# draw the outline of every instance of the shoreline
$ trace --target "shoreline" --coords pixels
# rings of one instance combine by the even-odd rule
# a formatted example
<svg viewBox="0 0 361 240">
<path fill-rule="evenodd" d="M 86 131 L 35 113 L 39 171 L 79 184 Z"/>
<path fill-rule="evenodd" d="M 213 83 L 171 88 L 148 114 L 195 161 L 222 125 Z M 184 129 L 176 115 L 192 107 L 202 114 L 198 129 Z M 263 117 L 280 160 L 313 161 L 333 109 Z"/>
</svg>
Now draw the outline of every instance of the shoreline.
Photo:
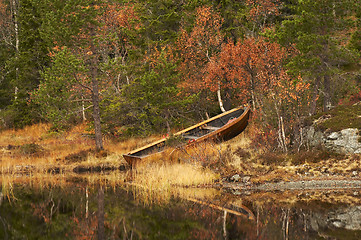
<svg viewBox="0 0 361 240">
<path fill-rule="evenodd" d="M 254 184 L 248 183 L 224 183 L 220 184 L 221 187 L 232 191 L 261 191 L 265 192 L 270 191 L 275 191 L 298 190 L 339 190 L 346 189 L 344 190 L 355 189 L 361 189 L 361 179 L 317 179 L 313 180 L 302 180 L 286 182 L 284 181 L 274 182 L 270 183 L 270 182 Z"/>
<path fill-rule="evenodd" d="M 254 191 L 266 192 L 275 191 L 284 191 L 293 190 L 297 191 L 304 190 L 340 190 L 361 189 L 361 178 L 357 177 L 339 177 L 328 177 L 313 179 L 311 178 L 287 181 L 275 181 L 275 179 L 268 179 L 267 181 L 254 183 L 250 181 L 246 182 L 234 182 L 228 181 L 211 184 L 194 186 L 200 188 L 218 188 L 241 194 L 245 192 Z M 104 166 L 79 166 L 79 165 L 71 169 L 66 169 L 59 166 L 57 167 L 53 166 L 47 169 L 46 173 L 53 175 L 64 174 L 64 175 L 74 173 L 79 175 L 89 173 L 107 173 L 117 171 L 124 172 L 131 171 L 130 167 L 125 165 L 121 165 L 117 167 Z M 18 175 L 31 176 L 32 173 L 36 172 L 36 167 L 32 165 L 22 166 L 15 171 L 10 173 L 2 172 L 0 175 Z"/>
</svg>

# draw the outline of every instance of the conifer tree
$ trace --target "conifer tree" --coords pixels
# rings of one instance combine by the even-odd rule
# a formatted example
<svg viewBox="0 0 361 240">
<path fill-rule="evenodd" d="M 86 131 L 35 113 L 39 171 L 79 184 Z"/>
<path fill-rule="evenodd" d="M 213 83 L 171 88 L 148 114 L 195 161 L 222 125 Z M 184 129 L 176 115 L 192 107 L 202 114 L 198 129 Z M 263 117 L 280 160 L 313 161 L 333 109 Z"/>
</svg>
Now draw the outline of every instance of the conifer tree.
<svg viewBox="0 0 361 240">
<path fill-rule="evenodd" d="M 281 43 L 286 46 L 295 48 L 296 54 L 288 64 L 288 69 L 295 74 L 301 74 L 302 76 L 310 79 L 314 90 L 310 110 L 310 114 L 316 113 L 316 104 L 319 97 L 323 98 L 323 110 L 327 111 L 333 105 L 332 100 L 332 77 L 338 71 L 338 66 L 344 62 L 348 62 L 350 57 L 342 44 L 345 40 L 342 33 L 348 30 L 350 26 L 348 21 L 349 9 L 353 9 L 355 3 L 351 0 L 344 0 L 340 1 L 330 0 L 319 0 L 321 1 L 305 0 L 300 1 L 296 0 L 290 7 L 294 14 L 283 22 L 277 32 L 277 37 Z"/>
<path fill-rule="evenodd" d="M 53 89 L 58 87 L 56 81 L 52 81 L 53 77 L 58 81 L 66 81 L 63 85 L 68 86 L 68 90 L 73 90 L 72 93 L 75 94 L 74 87 L 78 86 L 82 87 L 88 91 L 91 101 L 93 110 L 92 112 L 94 124 L 96 150 L 103 150 L 100 115 L 99 98 L 99 84 L 98 77 L 99 61 L 100 55 L 97 41 L 99 25 L 97 21 L 97 16 L 101 13 L 102 7 L 102 1 L 87 1 L 83 0 L 75 1 L 53 1 L 45 0 L 42 2 L 43 12 L 43 17 L 46 24 L 43 25 L 42 31 L 43 37 L 47 40 L 49 44 L 53 43 L 55 61 L 62 51 L 56 51 L 65 47 L 70 50 L 71 55 L 75 55 L 75 59 L 80 59 L 83 61 L 77 61 L 78 65 L 74 65 L 74 61 L 69 61 L 67 66 L 65 61 L 60 61 L 65 69 L 82 69 L 82 71 L 74 71 L 69 75 L 64 75 L 60 67 L 56 65 L 57 61 L 53 62 L 55 67 L 47 69 L 41 86 L 47 86 L 48 90 Z M 49 93 L 40 87 L 38 94 L 42 97 L 38 97 L 38 101 L 42 101 L 47 104 L 50 99 L 45 97 Z M 64 98 L 65 91 L 60 91 L 58 94 L 60 98 Z M 64 110 L 62 107 L 58 110 Z"/>
</svg>

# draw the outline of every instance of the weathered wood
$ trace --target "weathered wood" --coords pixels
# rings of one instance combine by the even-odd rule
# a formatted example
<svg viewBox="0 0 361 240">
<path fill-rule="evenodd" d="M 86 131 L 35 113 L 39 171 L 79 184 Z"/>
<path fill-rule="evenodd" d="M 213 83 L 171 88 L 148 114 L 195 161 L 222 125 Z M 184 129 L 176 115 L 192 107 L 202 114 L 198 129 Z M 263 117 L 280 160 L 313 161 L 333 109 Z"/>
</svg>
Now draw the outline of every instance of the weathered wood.
<svg viewBox="0 0 361 240">
<path fill-rule="evenodd" d="M 214 131 L 220 129 L 219 127 L 209 126 L 203 126 L 202 128 L 206 130 L 210 130 Z"/>
<path fill-rule="evenodd" d="M 170 138 L 159 140 L 141 148 L 136 149 L 128 153 L 123 155 L 124 159 L 131 165 L 134 166 L 138 162 L 147 158 L 152 158 L 166 159 L 168 154 L 166 150 L 169 149 L 168 142 L 173 142 L 173 137 L 175 141 L 179 141 L 176 146 L 176 148 L 180 148 L 181 146 L 188 147 L 198 143 L 211 140 L 217 142 L 231 139 L 241 133 L 247 126 L 250 113 L 250 107 L 241 108 L 240 107 L 221 114 L 195 125 L 176 133 Z M 207 129 L 212 131 L 206 131 Z M 193 141 L 187 141 L 191 139 Z"/>
</svg>

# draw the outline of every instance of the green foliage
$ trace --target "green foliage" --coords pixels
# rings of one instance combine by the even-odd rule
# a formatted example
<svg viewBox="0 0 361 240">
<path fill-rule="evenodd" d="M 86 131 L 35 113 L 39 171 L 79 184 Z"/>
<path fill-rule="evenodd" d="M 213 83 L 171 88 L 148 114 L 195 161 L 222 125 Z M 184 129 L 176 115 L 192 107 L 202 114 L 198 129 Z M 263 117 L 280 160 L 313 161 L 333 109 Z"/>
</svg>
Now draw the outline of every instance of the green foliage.
<svg viewBox="0 0 361 240">
<path fill-rule="evenodd" d="M 155 43 L 157 44 L 161 43 L 162 44 L 175 41 L 177 37 L 180 24 L 182 16 L 183 4 L 185 4 L 181 1 L 163 0 L 159 1 L 155 0 L 139 0 L 140 4 L 138 10 L 140 13 L 141 18 L 142 26 L 139 30 L 143 38 L 138 40 L 147 42 L 147 44 L 152 45 Z"/>
<path fill-rule="evenodd" d="M 298 1 L 293 5 L 288 6 L 295 14 L 288 19 L 285 19 L 276 31 L 277 39 L 284 45 L 294 45 L 299 53 L 294 56 L 288 64 L 288 69 L 296 74 L 303 73 L 309 76 L 322 75 L 332 70 L 328 68 L 332 66 L 331 61 L 339 61 L 347 58 L 346 52 L 344 48 L 340 48 L 340 41 L 344 40 L 335 38 L 336 32 L 342 36 L 339 32 L 345 30 L 351 26 L 347 20 L 348 14 L 347 9 L 352 8 L 352 0 L 345 0 L 336 2 L 331 0 L 319 1 L 305 0 L 307 1 Z"/>
<path fill-rule="evenodd" d="M 101 4 L 102 0 L 98 0 L 90 2 L 86 0 L 42 0 L 39 4 L 39 8 L 41 12 L 41 17 L 44 21 L 44 23 L 41 27 L 40 31 L 43 38 L 47 43 L 47 45 L 51 47 L 55 45 L 73 47 L 79 47 L 89 43 L 79 35 L 84 34 L 83 37 L 90 33 L 88 26 L 91 24 L 98 25 L 98 23 L 95 19 L 96 16 L 101 13 L 101 9 L 97 10 L 94 8 L 94 4 Z"/>
<path fill-rule="evenodd" d="M 326 113 L 321 113 L 314 116 L 310 119 L 315 120 L 320 119 L 322 116 L 326 119 L 317 123 L 317 127 L 321 129 L 328 129 L 333 132 L 339 131 L 346 128 L 356 128 L 361 130 L 361 123 L 360 119 L 361 113 L 361 105 L 356 105 L 349 106 L 345 105 L 340 105 L 334 108 Z"/>
<path fill-rule="evenodd" d="M 1 76 L 0 84 L 1 88 L 0 93 L 0 109 L 3 109 L 0 114 L 4 127 L 19 127 L 36 122 L 39 119 L 36 114 L 37 106 L 29 103 L 30 99 L 29 93 L 35 89 L 39 83 L 40 75 L 39 70 L 48 64 L 49 60 L 47 53 L 47 48 L 39 32 L 39 28 L 42 23 L 42 17 L 40 19 L 36 1 L 28 0 L 21 0 L 21 8 L 17 9 L 18 36 L 19 44 L 16 49 L 16 37 L 12 36 L 12 42 L 10 43 L 0 41 L 0 70 Z M 15 36 L 15 29 L 13 33 Z"/>
<path fill-rule="evenodd" d="M 2 127 L 7 128 L 21 128 L 27 125 L 30 125 L 35 123 L 39 121 L 40 119 L 38 115 L 38 107 L 36 104 L 25 101 L 27 99 L 18 99 L 11 102 L 13 103 L 4 109 L 0 111 L 0 116 Z"/>
<path fill-rule="evenodd" d="M 61 129 L 67 126 L 72 118 L 79 114 L 80 104 L 78 99 L 84 92 L 83 88 L 74 89 L 76 84 L 78 82 L 77 78 L 81 73 L 85 72 L 84 64 L 82 60 L 77 58 L 75 55 L 71 54 L 66 47 L 55 55 L 52 66 L 44 70 L 41 74 L 43 79 L 40 84 L 38 89 L 34 91 L 33 98 L 34 100 L 39 106 L 42 117 L 53 124 L 55 129 Z"/>
<path fill-rule="evenodd" d="M 182 1 L 160 0 L 113 1 L 99 0 L 94 1 L 80 0 L 19 0 L 18 11 L 19 48 L 15 49 L 15 17 L 10 15 L 10 31 L 0 22 L 0 115 L 1 125 L 7 127 L 19 127 L 38 121 L 40 117 L 54 124 L 55 130 L 60 130 L 81 119 L 82 108 L 91 108 L 89 102 L 92 92 L 88 87 L 92 69 L 96 68 L 99 82 L 102 120 L 107 132 L 113 135 L 130 134 L 145 134 L 168 131 L 172 127 L 182 127 L 186 121 L 197 121 L 208 113 L 212 115 L 219 112 L 215 94 L 197 89 L 205 74 L 201 65 L 217 58 L 221 44 L 230 41 L 236 43 L 251 36 L 256 38 L 269 27 L 264 35 L 278 41 L 290 51 L 290 57 L 285 64 L 293 80 L 300 76 L 311 84 L 310 91 L 305 91 L 291 104 L 283 103 L 279 110 L 286 122 L 285 133 L 293 133 L 294 116 L 301 118 L 307 114 L 310 99 L 316 101 L 311 92 L 316 83 L 316 78 L 321 80 L 315 91 L 320 103 L 328 89 L 323 79 L 330 79 L 330 95 L 335 103 L 347 95 L 358 96 L 357 79 L 360 50 L 361 7 L 356 0 L 324 0 L 320 1 L 306 0 L 280 1 L 283 5 L 272 5 L 276 1 L 188 0 Z M 211 7 L 212 19 L 216 19 L 215 13 L 219 14 L 219 29 L 212 26 L 198 34 L 206 34 L 209 40 L 192 37 L 199 7 Z M 264 122 L 263 126 L 273 126 L 268 132 L 276 132 L 277 121 L 272 101 L 264 101 Z M 194 50 L 189 56 L 183 56 L 179 48 L 188 49 L 186 43 L 180 48 L 177 44 L 181 37 L 181 29 L 188 33 L 183 42 L 194 39 L 192 43 Z M 239 89 L 230 91 L 222 89 L 222 98 L 228 103 L 239 103 L 235 96 Z M 189 81 L 195 91 L 185 91 L 182 80 Z M 206 48 L 210 38 L 217 39 L 217 46 Z M 198 57 L 203 61 L 192 61 L 180 70 L 186 59 L 196 60 Z M 90 43 L 95 43 L 96 53 L 90 52 Z M 290 92 L 293 84 L 285 84 L 285 91 Z M 271 3 L 271 8 L 267 13 L 267 3 Z M 269 136 L 268 143 L 277 134 Z M 92 26 L 97 30 L 91 34 Z M 5 40 L 4 33 L 10 33 Z M 262 13 L 255 11 L 260 7 Z"/>
<path fill-rule="evenodd" d="M 355 24 L 356 27 L 355 30 L 352 35 L 350 42 L 350 46 L 355 49 L 361 54 L 361 6 L 360 4 L 356 4 L 355 9 L 355 15 L 356 19 Z"/>
<path fill-rule="evenodd" d="M 2 109 L 11 104 L 11 101 L 13 97 L 14 91 L 12 91 L 13 87 L 10 81 L 10 78 L 7 76 L 5 66 L 7 59 L 11 58 L 14 53 L 14 51 L 13 50 L 8 48 L 6 44 L 0 41 L 0 109 Z"/>
<path fill-rule="evenodd" d="M 154 131 L 159 132 L 166 132 L 170 126 L 174 126 L 179 120 L 179 115 L 187 104 L 192 100 L 188 98 L 182 99 L 179 96 L 180 89 L 177 86 L 179 79 L 178 73 L 176 71 L 176 65 L 167 59 L 164 52 L 159 56 L 159 60 L 151 71 L 145 71 L 143 76 L 136 79 L 129 85 L 124 87 L 121 96 L 120 95 L 103 100 L 104 118 L 102 119 L 114 126 L 114 119 L 118 119 L 118 124 L 123 125 L 127 128 L 126 132 L 131 135 L 138 134 L 146 134 Z M 108 131 L 115 133 L 114 129 Z M 110 124 L 108 127 L 112 127 Z"/>
</svg>

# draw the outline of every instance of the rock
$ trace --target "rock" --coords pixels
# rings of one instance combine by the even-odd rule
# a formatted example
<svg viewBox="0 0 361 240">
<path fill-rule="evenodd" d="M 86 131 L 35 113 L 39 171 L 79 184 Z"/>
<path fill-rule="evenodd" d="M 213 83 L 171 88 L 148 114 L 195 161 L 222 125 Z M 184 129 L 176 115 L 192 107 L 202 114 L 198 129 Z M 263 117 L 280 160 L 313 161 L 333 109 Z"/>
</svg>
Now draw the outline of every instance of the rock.
<svg viewBox="0 0 361 240">
<path fill-rule="evenodd" d="M 240 178 L 241 178 L 239 174 L 237 174 L 233 175 L 230 179 L 231 181 L 238 182 Z"/>
<path fill-rule="evenodd" d="M 249 182 L 251 177 L 250 176 L 246 176 L 242 178 L 242 182 L 245 183 Z"/>
<path fill-rule="evenodd" d="M 324 136 L 322 132 L 318 131 L 317 132 L 313 126 L 312 126 L 307 129 L 306 130 L 306 135 L 305 137 L 307 141 L 310 146 L 318 146 L 323 144 L 324 140 Z"/>
<path fill-rule="evenodd" d="M 359 137 L 359 133 L 358 129 L 354 128 L 347 128 L 349 129 L 344 129 L 339 132 L 335 132 L 330 134 L 330 136 L 326 139 L 325 144 L 326 147 L 331 150 L 334 151 L 341 153 L 351 154 L 356 152 L 360 147 L 361 149 L 361 143 L 358 141 Z"/>
<path fill-rule="evenodd" d="M 348 230 L 357 231 L 361 230 L 361 206 L 351 206 L 353 207 L 340 208 L 333 211 L 330 211 L 326 213 L 314 213 L 311 215 L 310 224 L 312 229 L 317 231 L 318 229 L 327 227 L 327 226 L 347 229 Z"/>
<path fill-rule="evenodd" d="M 345 227 L 345 223 L 344 223 L 340 221 L 335 221 L 331 223 L 333 224 L 333 225 L 338 228 L 344 228 Z"/>
<path fill-rule="evenodd" d="M 359 141 L 360 135 L 358 128 L 350 128 L 344 129 L 338 132 L 324 133 L 320 131 L 316 131 L 314 127 L 312 126 L 306 130 L 306 138 L 309 146 L 324 146 L 327 150 L 336 152 L 344 154 L 357 154 L 361 153 L 361 142 Z"/>
<path fill-rule="evenodd" d="M 339 138 L 340 134 L 337 132 L 332 132 L 327 138 L 327 140 L 337 140 Z"/>
</svg>

